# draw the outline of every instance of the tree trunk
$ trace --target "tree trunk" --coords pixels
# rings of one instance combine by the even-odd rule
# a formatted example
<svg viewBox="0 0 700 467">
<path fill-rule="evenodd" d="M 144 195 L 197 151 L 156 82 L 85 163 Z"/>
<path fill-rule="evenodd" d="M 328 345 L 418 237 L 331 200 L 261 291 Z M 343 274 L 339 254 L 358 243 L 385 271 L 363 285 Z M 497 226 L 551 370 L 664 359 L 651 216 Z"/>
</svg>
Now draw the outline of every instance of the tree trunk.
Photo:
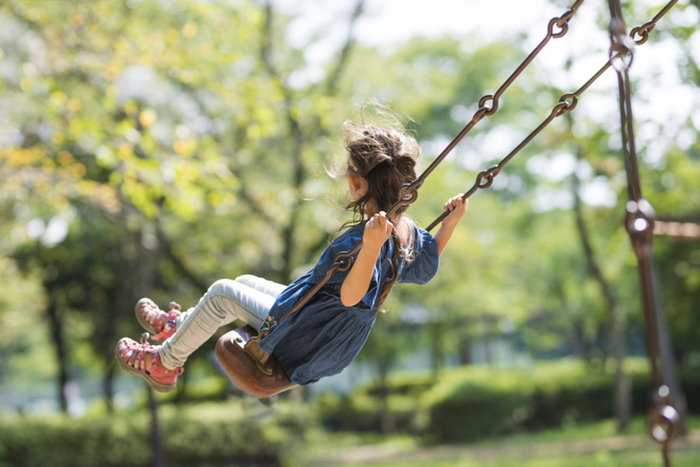
<svg viewBox="0 0 700 467">
<path fill-rule="evenodd" d="M 601 269 L 597 263 L 590 240 L 588 230 L 583 217 L 581 200 L 579 196 L 579 180 L 575 173 L 573 179 L 574 212 L 576 219 L 576 223 L 583 251 L 588 268 L 600 287 L 606 302 L 612 324 L 612 337 L 615 361 L 614 409 L 617 420 L 618 431 L 624 431 L 629 425 L 631 414 L 631 384 L 623 368 L 623 363 L 626 356 L 625 325 L 625 320 L 612 287 L 603 274 Z M 582 159 L 580 146 L 577 151 L 577 159 Z"/>
<path fill-rule="evenodd" d="M 464 335 L 460 337 L 458 348 L 458 356 L 460 365 L 468 365 L 472 363 L 471 346 L 471 339 L 467 336 Z"/>
<path fill-rule="evenodd" d="M 430 324 L 432 345 L 432 369 L 435 381 L 440 371 L 444 367 L 445 355 L 445 350 L 443 342 L 443 324 L 437 321 Z"/>
<path fill-rule="evenodd" d="M 380 416 L 381 430 L 383 434 L 393 434 L 396 430 L 396 421 L 391 413 L 388 402 L 389 397 L 388 378 L 388 374 L 391 364 L 387 361 L 382 361 L 379 363 L 380 393 L 379 395 L 381 403 Z"/>
<path fill-rule="evenodd" d="M 107 366 L 102 383 L 103 395 L 105 402 L 106 408 L 109 413 L 114 413 L 114 395 L 113 386 L 116 366 L 113 364 Z"/>
<path fill-rule="evenodd" d="M 573 318 L 573 322 L 571 335 L 575 354 L 580 358 L 585 361 L 589 367 L 591 364 L 591 352 L 585 336 L 585 324 L 582 318 Z"/>
<path fill-rule="evenodd" d="M 149 406 L 151 413 L 151 417 L 152 421 L 151 426 L 152 450 L 153 448 L 154 467 L 166 467 L 166 462 L 164 448 L 162 440 L 158 415 L 158 403 L 154 396 L 153 390 L 149 386 L 148 391 Z"/>
<path fill-rule="evenodd" d="M 65 392 L 65 389 L 68 382 L 67 353 L 63 332 L 63 324 L 61 320 L 56 297 L 52 287 L 50 284 L 45 283 L 49 302 L 47 306 L 46 312 L 50 326 L 52 340 L 55 348 L 58 366 L 57 382 L 58 398 L 61 412 L 67 413 L 68 409 L 68 404 Z"/>
<path fill-rule="evenodd" d="M 485 362 L 488 366 L 492 364 L 492 360 L 491 343 L 489 335 L 488 334 L 483 337 Z"/>
</svg>

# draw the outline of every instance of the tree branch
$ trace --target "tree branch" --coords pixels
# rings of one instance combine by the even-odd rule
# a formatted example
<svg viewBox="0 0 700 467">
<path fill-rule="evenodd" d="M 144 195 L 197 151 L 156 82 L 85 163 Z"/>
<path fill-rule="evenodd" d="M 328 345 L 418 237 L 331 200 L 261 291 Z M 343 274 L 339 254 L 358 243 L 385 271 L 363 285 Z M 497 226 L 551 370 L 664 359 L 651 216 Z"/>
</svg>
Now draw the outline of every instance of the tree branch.
<svg viewBox="0 0 700 467">
<path fill-rule="evenodd" d="M 344 69 L 350 53 L 355 41 L 354 31 L 356 22 L 363 13 L 365 0 L 358 0 L 356 3 L 348 25 L 348 32 L 345 43 L 339 56 L 338 61 L 333 72 L 329 77 L 326 87 L 326 91 L 327 95 L 332 96 L 336 94 L 337 90 L 337 84 Z"/>
<path fill-rule="evenodd" d="M 617 305 L 617 300 L 613 291 L 609 283 L 604 276 L 595 258 L 591 244 L 588 229 L 583 218 L 581 197 L 579 195 L 579 187 L 580 183 L 576 174 L 573 174 L 573 182 L 572 193 L 574 197 L 574 211 L 576 224 L 584 254 L 587 266 L 597 282 L 598 282 L 605 297 L 608 306 L 610 310 L 614 310 Z M 581 153 L 579 148 L 578 153 Z"/>
<path fill-rule="evenodd" d="M 189 280 L 199 289 L 201 293 L 205 293 L 209 287 L 209 283 L 190 270 L 180 258 L 175 254 L 172 241 L 169 238 L 158 221 L 156 221 L 156 230 L 158 239 L 166 256 L 180 272 L 183 276 Z"/>
</svg>

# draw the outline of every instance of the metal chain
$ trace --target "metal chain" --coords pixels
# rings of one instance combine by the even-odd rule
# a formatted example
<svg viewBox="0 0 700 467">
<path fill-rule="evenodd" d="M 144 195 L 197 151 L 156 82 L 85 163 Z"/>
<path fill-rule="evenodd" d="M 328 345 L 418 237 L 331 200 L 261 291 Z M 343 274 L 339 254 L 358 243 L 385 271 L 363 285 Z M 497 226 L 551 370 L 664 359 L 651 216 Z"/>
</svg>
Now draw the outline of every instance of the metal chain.
<svg viewBox="0 0 700 467">
<path fill-rule="evenodd" d="M 523 61 L 515 71 L 511 74 L 494 94 L 487 94 L 481 97 L 478 104 L 479 107 L 472 119 L 418 178 L 410 184 L 405 186 L 396 209 L 414 202 L 417 196 L 416 190 L 422 185 L 424 181 L 476 124 L 486 116 L 492 116 L 498 110 L 500 97 L 531 63 L 552 38 L 562 38 L 568 31 L 568 23 L 584 1 L 578 0 L 560 16 L 551 19 L 548 24 L 547 33 L 543 39 Z"/>
<path fill-rule="evenodd" d="M 515 148 L 504 158 L 497 164 L 479 173 L 474 184 L 462 197 L 464 201 L 480 189 L 484 189 L 490 187 L 493 181 L 494 177 L 498 175 L 505 164 L 506 164 L 536 136 L 556 118 L 572 111 L 577 105 L 579 97 L 602 75 L 610 68 L 612 67 L 615 61 L 623 57 L 624 52 L 620 51 L 614 55 L 583 85 L 577 90 L 571 93 L 566 93 L 561 96 L 558 103 L 554 107 L 547 118 L 534 130 Z M 429 225 L 426 230 L 430 231 L 442 221 L 450 212 L 445 212 Z"/>
<path fill-rule="evenodd" d="M 497 164 L 479 173 L 474 184 L 461 198 L 465 200 L 479 190 L 490 187 L 493 182 L 494 177 L 498 175 L 503 166 L 509 161 L 555 118 L 571 111 L 577 106 L 579 96 L 584 92 L 603 74 L 611 67 L 615 68 L 619 60 L 625 68 L 631 66 L 631 47 L 633 43 L 626 37 L 620 37 L 619 45 L 615 44 L 609 51 L 609 60 L 586 83 L 573 93 L 567 93 L 561 96 L 558 103 L 552 110 L 549 116 L 509 154 Z M 678 0 L 671 0 L 653 20 L 646 23 L 651 25 L 645 30 L 650 31 L 656 23 Z M 440 223 L 450 212 L 444 212 L 425 229 L 430 231 Z M 640 26 L 633 29 L 634 33 L 640 30 L 645 26 Z M 640 43 L 645 43 L 646 39 Z"/>
</svg>

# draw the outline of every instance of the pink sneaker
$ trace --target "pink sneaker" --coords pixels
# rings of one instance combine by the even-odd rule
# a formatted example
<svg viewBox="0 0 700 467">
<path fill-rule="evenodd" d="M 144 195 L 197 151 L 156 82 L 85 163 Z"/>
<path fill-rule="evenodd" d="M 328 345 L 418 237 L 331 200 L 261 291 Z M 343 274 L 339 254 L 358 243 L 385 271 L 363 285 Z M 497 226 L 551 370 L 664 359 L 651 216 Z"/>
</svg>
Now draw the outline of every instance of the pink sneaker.
<svg viewBox="0 0 700 467">
<path fill-rule="evenodd" d="M 118 343 L 115 350 L 115 354 L 120 367 L 132 374 L 142 377 L 155 390 L 161 392 L 166 392 L 170 391 L 176 387 L 177 377 L 183 373 L 184 368 L 180 367 L 173 370 L 166 369 L 160 362 L 159 353 L 161 346 L 154 346 L 148 343 L 148 333 L 144 333 L 140 344 L 129 338 L 122 338 Z M 145 369 L 150 366 L 150 371 Z"/>
<path fill-rule="evenodd" d="M 135 305 L 135 314 L 137 319 L 144 329 L 153 334 L 152 339 L 158 341 L 163 341 L 167 339 L 175 333 L 177 324 L 177 319 L 181 313 L 181 306 L 174 302 L 169 303 L 170 311 L 166 312 L 162 310 L 149 298 L 143 298 Z"/>
</svg>

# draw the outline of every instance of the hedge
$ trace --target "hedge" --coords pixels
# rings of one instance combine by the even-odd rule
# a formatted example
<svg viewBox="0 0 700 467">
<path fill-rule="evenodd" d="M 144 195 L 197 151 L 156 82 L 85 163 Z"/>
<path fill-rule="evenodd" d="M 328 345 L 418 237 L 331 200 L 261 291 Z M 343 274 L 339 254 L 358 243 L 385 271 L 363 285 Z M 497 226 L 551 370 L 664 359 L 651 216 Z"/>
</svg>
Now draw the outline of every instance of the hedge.
<svg viewBox="0 0 700 467">
<path fill-rule="evenodd" d="M 399 431 L 423 435 L 426 440 L 436 442 L 467 442 L 486 437 L 499 436 L 520 431 L 529 431 L 609 418 L 614 415 L 612 390 L 613 384 L 612 371 L 591 371 L 581 362 L 570 360 L 538 363 L 527 369 L 506 371 L 480 366 L 462 367 L 443 370 L 436 379 L 428 374 L 403 374 L 390 378 L 386 388 L 381 388 L 375 384 L 361 388 L 346 397 L 328 396 L 321 400 L 321 417 L 326 428 L 350 431 L 381 431 L 387 425 L 382 423 L 382 418 L 391 418 Z M 648 363 L 642 359 L 630 359 L 625 365 L 632 384 L 633 413 L 644 414 L 649 409 L 651 388 L 648 373 Z M 700 411 L 700 375 L 695 371 L 680 374 L 691 414 Z M 384 406 L 380 394 L 386 394 Z"/>
<path fill-rule="evenodd" d="M 0 418 L 0 467 L 118 467 L 144 467 L 153 465 L 151 438 L 150 412 L 143 410 L 136 413 L 118 413 L 110 415 L 87 416 L 78 420 L 60 416 L 41 418 L 13 417 Z M 294 412 L 285 413 L 285 406 L 264 410 L 265 414 L 275 413 L 274 417 L 256 415 L 238 403 L 221 403 L 179 407 L 162 407 L 160 414 L 162 435 L 168 467 L 181 467 L 213 465 L 242 466 L 274 466 L 280 464 L 280 455 L 286 443 L 294 442 L 291 438 L 302 436 L 304 432 L 302 425 L 307 422 L 308 416 L 298 409 Z"/>
</svg>

